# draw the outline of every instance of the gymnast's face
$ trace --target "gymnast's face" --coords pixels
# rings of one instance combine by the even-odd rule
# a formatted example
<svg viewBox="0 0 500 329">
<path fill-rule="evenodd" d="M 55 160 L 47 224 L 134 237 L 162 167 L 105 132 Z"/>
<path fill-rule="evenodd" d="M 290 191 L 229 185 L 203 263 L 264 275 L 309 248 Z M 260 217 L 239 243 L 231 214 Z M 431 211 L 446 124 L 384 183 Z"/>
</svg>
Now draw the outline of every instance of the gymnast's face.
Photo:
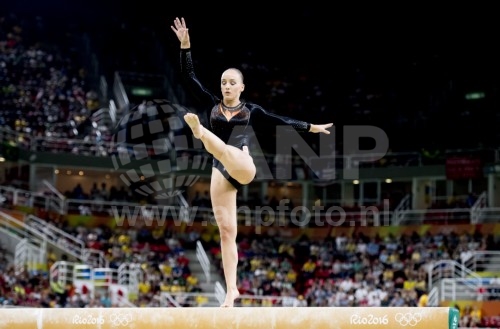
<svg viewBox="0 0 500 329">
<path fill-rule="evenodd" d="M 240 70 L 234 69 L 229 69 L 224 71 L 221 78 L 221 90 L 224 100 L 231 102 L 232 101 L 239 101 L 240 96 L 244 89 L 243 76 Z"/>
</svg>

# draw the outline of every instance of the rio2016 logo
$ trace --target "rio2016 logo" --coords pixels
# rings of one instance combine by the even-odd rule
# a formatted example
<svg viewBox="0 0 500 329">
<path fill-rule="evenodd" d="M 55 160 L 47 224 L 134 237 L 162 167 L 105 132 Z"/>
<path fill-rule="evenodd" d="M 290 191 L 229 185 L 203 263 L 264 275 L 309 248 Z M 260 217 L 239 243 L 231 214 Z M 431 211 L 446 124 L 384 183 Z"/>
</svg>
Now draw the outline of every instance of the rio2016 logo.
<svg viewBox="0 0 500 329">
<path fill-rule="evenodd" d="M 111 158 L 115 170 L 120 173 L 119 177 L 131 190 L 140 195 L 161 199 L 174 197 L 182 193 L 183 189 L 194 184 L 200 177 L 192 172 L 203 170 L 207 167 L 209 158 L 203 151 L 202 144 L 194 139 L 184 122 L 183 115 L 187 110 L 164 99 L 162 100 L 152 100 L 136 106 L 121 118 L 113 135 L 114 153 Z"/>
<path fill-rule="evenodd" d="M 361 315 L 355 314 L 350 317 L 350 324 L 357 325 L 386 325 L 389 323 L 387 315 L 381 316 L 374 316 L 373 314 Z"/>
<path fill-rule="evenodd" d="M 101 325 L 105 322 L 102 316 L 100 315 L 96 316 L 89 314 L 87 315 L 76 315 L 72 318 L 72 322 L 71 323 L 75 325 Z"/>
</svg>

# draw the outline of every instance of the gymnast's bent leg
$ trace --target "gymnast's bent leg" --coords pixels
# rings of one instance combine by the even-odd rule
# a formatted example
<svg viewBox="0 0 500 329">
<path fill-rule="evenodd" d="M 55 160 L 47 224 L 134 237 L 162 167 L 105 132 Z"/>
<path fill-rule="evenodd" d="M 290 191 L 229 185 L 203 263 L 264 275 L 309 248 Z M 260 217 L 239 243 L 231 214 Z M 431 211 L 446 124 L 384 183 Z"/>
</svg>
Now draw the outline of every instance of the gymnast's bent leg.
<svg viewBox="0 0 500 329">
<path fill-rule="evenodd" d="M 197 115 L 192 113 L 188 113 L 183 117 L 191 129 L 195 138 L 200 139 L 203 143 L 207 151 L 223 164 L 230 176 L 237 180 L 240 184 L 245 185 L 250 183 L 254 179 L 256 172 L 256 168 L 252 158 L 247 151 L 243 151 L 235 147 L 226 144 L 218 137 L 206 128 L 202 126 Z"/>
</svg>

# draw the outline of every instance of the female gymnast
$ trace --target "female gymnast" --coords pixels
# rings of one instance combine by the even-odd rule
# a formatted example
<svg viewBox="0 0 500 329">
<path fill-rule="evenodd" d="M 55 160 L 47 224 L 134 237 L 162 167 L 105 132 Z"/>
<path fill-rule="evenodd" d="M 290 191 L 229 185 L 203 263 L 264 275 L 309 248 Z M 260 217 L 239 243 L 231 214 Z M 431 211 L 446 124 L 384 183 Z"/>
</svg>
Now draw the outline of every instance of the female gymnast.
<svg viewBox="0 0 500 329">
<path fill-rule="evenodd" d="M 262 126 L 275 128 L 280 125 L 287 125 L 301 132 L 323 133 L 330 134 L 328 130 L 333 124 L 313 124 L 269 113 L 257 104 L 242 101 L 240 97 L 245 88 L 242 72 L 235 68 L 229 68 L 222 73 L 221 84 L 222 99 L 206 89 L 196 77 L 191 54 L 189 33 L 184 18 L 176 18 L 171 28 L 176 35 L 180 42 L 181 64 L 181 73 L 188 83 L 190 91 L 194 92 L 198 99 L 205 102 L 206 110 L 210 110 L 210 131 L 201 124 L 197 115 L 193 113 L 184 114 L 184 119 L 192 131 L 194 137 L 201 140 L 205 148 L 213 157 L 213 165 L 211 177 L 210 195 L 215 218 L 220 234 L 220 242 L 224 275 L 226 283 L 226 298 L 220 307 L 232 307 L 239 294 L 237 283 L 237 271 L 238 257 L 236 240 L 237 236 L 237 194 L 238 188 L 251 182 L 256 174 L 256 167 L 248 148 L 250 129 L 245 128 Z"/>
</svg>

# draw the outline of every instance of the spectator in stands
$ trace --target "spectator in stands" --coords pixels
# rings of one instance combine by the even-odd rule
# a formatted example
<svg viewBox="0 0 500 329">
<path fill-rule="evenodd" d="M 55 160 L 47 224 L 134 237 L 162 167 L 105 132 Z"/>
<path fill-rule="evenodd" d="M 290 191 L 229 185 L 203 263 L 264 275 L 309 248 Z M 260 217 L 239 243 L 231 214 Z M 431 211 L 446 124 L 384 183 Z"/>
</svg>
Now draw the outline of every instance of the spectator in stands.
<svg viewBox="0 0 500 329">
<path fill-rule="evenodd" d="M 248 184 L 254 179 L 256 172 L 256 167 L 248 150 L 248 132 L 241 134 L 247 126 L 256 128 L 257 124 L 271 128 L 278 125 L 287 125 L 304 132 L 331 134 L 328 130 L 333 124 L 331 123 L 319 125 L 309 123 L 275 115 L 267 112 L 258 105 L 241 101 L 240 96 L 245 87 L 241 71 L 233 68 L 227 70 L 223 73 L 221 81 L 221 90 L 224 96 L 222 100 L 217 96 L 207 91 L 200 83 L 195 75 L 191 57 L 189 33 L 184 19 L 176 18 L 171 28 L 179 39 L 181 50 L 181 68 L 183 74 L 193 91 L 198 91 L 199 100 L 207 100 L 207 109 L 212 108 L 211 120 L 213 133 L 201 125 L 198 116 L 192 113 L 187 113 L 184 118 L 191 129 L 195 138 L 200 139 L 209 153 L 214 157 L 211 186 L 211 198 L 215 216 L 221 233 L 221 248 L 224 272 L 227 288 L 226 297 L 222 307 L 233 307 L 235 299 L 240 295 L 237 286 L 237 266 L 238 258 L 236 241 L 237 231 L 236 215 L 237 197 L 237 190 L 240 186 Z M 237 141 L 230 140 L 233 133 L 238 131 Z"/>
<path fill-rule="evenodd" d="M 306 307 L 308 306 L 307 299 L 306 301 L 302 295 L 299 295 L 294 301 L 292 307 Z"/>
</svg>

